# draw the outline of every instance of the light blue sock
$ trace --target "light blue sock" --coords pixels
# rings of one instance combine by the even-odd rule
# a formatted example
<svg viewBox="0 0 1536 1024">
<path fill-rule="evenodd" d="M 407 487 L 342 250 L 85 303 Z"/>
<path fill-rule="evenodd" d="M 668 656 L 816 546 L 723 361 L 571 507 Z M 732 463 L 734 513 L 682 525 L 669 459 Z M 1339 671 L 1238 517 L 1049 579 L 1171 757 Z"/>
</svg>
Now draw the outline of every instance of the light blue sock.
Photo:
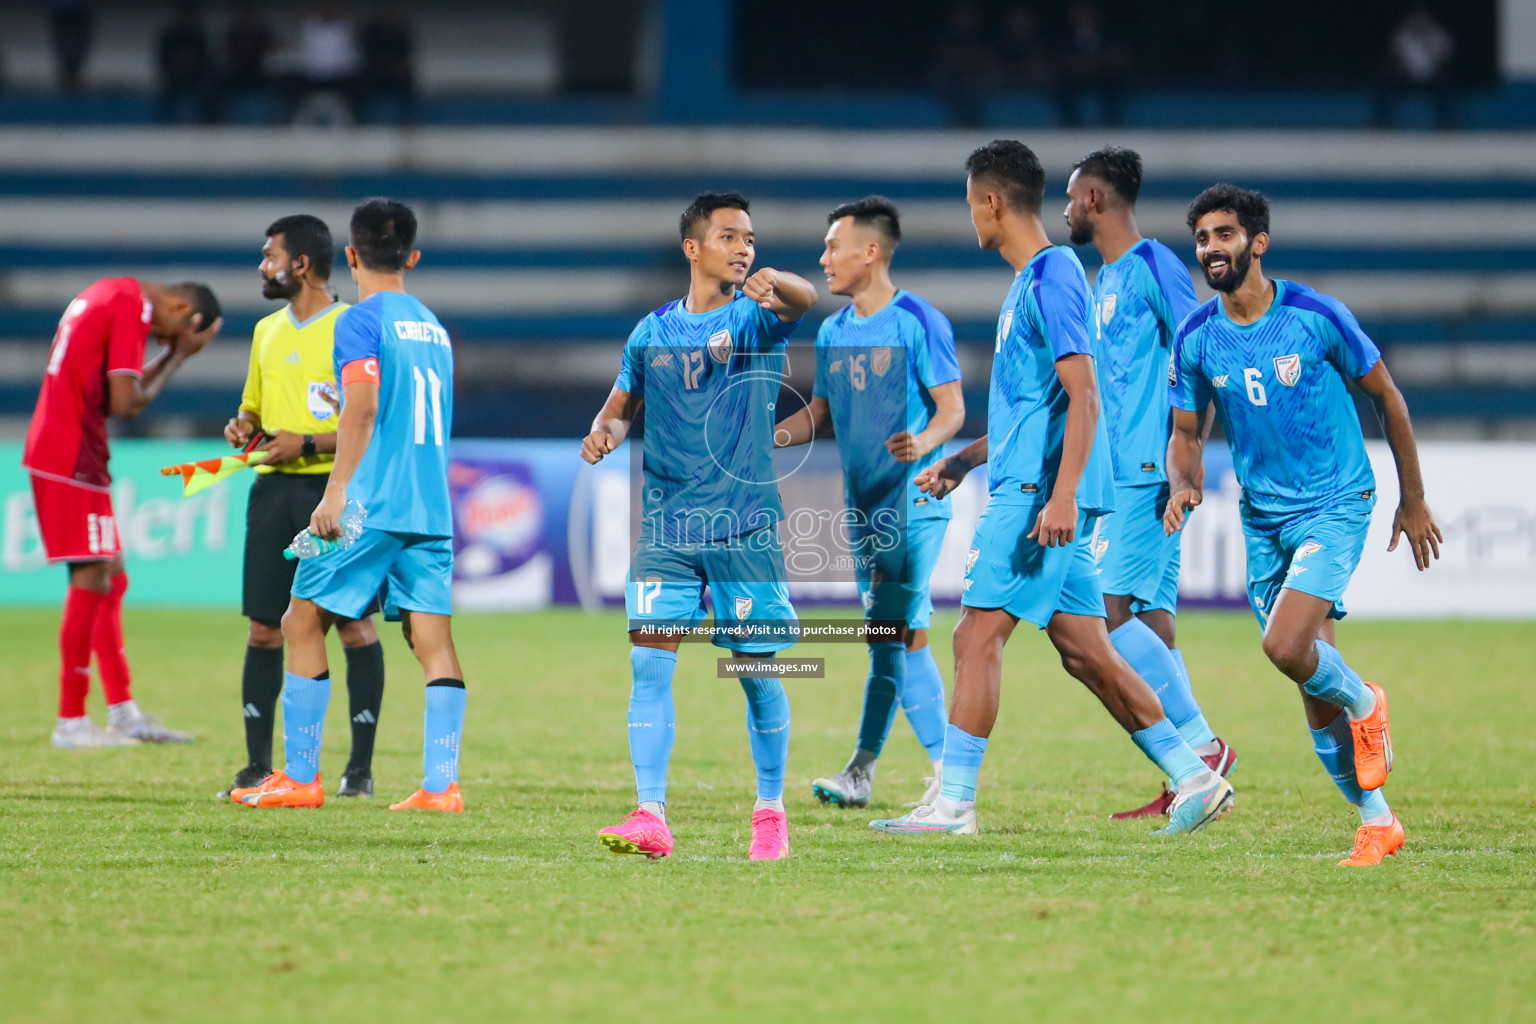
<svg viewBox="0 0 1536 1024">
<path fill-rule="evenodd" d="M 906 677 L 901 693 L 902 710 L 915 734 L 931 761 L 939 761 L 943 756 L 946 728 L 944 683 L 930 645 L 926 645 L 918 650 L 905 652 Z"/>
<path fill-rule="evenodd" d="M 1192 687 L 1184 658 L 1180 649 L 1174 648 L 1169 650 L 1178 670 L 1179 684 L 1195 709 L 1195 717 L 1182 722 L 1170 714 L 1180 734 L 1193 749 L 1216 741 L 1216 737 L 1192 692 Z"/>
<path fill-rule="evenodd" d="M 740 682 L 747 698 L 746 717 L 752 754 L 757 774 L 757 796 L 764 801 L 782 798 L 790 735 L 790 704 L 781 681 L 773 677 L 741 677 Z"/>
<path fill-rule="evenodd" d="M 1353 805 L 1359 806 L 1365 797 L 1358 784 L 1355 772 L 1353 742 L 1347 715 L 1341 711 L 1330 725 L 1322 729 L 1311 729 L 1316 754 L 1327 772 L 1346 800 Z"/>
<path fill-rule="evenodd" d="M 940 794 L 943 798 L 957 802 L 974 800 L 980 768 L 988 742 L 988 738 L 974 736 L 950 722 L 946 729 L 942 758 L 944 767 Z"/>
<path fill-rule="evenodd" d="M 1156 633 L 1140 619 L 1133 616 L 1109 634 L 1112 644 L 1124 660 L 1146 681 L 1160 701 L 1166 716 L 1176 727 L 1201 716 L 1201 711 L 1193 696 L 1186 673 L 1180 671 L 1180 662 Z"/>
<path fill-rule="evenodd" d="M 1364 792 L 1364 798 L 1358 807 L 1362 824 L 1379 825 L 1385 825 L 1390 823 L 1393 813 L 1380 789 Z"/>
<path fill-rule="evenodd" d="M 676 652 L 634 645 L 631 649 L 632 688 L 628 711 L 628 729 L 629 747 L 636 780 L 637 802 L 666 802 L 668 768 L 675 737 L 675 714 L 672 685 L 677 658 Z"/>
<path fill-rule="evenodd" d="M 331 689 L 331 681 L 327 670 L 313 680 L 287 671 L 281 699 L 283 711 L 283 730 L 286 762 L 285 773 L 296 782 L 303 784 L 313 783 L 318 773 L 323 725 Z"/>
<path fill-rule="evenodd" d="M 457 781 L 462 732 L 467 694 L 462 680 L 444 677 L 427 683 L 424 720 L 424 773 L 422 789 L 430 793 L 442 793 Z"/>
<path fill-rule="evenodd" d="M 876 643 L 868 645 L 870 667 L 858 737 L 858 749 L 879 755 L 892 727 L 896 711 L 898 693 L 902 692 L 905 673 L 904 646 L 899 643 Z"/>
<path fill-rule="evenodd" d="M 1131 739 L 1153 763 L 1169 777 L 1175 790 L 1186 780 L 1209 769 L 1187 744 L 1169 719 L 1165 718 L 1153 725 L 1132 734 Z M 945 769 L 947 774 L 948 766 L 946 761 Z"/>
<path fill-rule="evenodd" d="M 1356 719 L 1369 713 L 1374 704 L 1374 696 L 1364 684 L 1360 676 L 1345 663 L 1337 649 L 1321 640 L 1315 640 L 1314 645 L 1319 660 L 1313 676 L 1301 686 L 1305 692 L 1319 699 L 1345 708 Z"/>
</svg>

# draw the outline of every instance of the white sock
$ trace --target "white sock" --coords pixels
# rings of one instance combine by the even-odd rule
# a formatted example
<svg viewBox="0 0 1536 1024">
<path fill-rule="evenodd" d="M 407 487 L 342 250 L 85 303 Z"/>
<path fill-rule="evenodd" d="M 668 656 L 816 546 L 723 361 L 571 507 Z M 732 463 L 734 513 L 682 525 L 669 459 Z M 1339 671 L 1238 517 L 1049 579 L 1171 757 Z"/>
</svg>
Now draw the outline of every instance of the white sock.
<svg viewBox="0 0 1536 1024">
<path fill-rule="evenodd" d="M 1177 788 L 1177 792 L 1182 793 L 1198 791 L 1212 784 L 1217 778 L 1217 774 L 1206 766 L 1201 771 L 1185 779 Z"/>
<path fill-rule="evenodd" d="M 785 806 L 782 797 L 770 799 L 766 799 L 758 797 L 754 805 L 754 813 L 765 809 L 775 811 L 781 813 L 785 813 Z"/>
<path fill-rule="evenodd" d="M 639 807 L 657 817 L 665 823 L 666 819 L 665 810 L 665 803 L 660 801 L 643 801 L 639 803 Z"/>
<path fill-rule="evenodd" d="M 133 699 L 130 699 L 108 706 L 108 726 L 126 724 L 137 720 L 142 715 Z"/>
<path fill-rule="evenodd" d="M 57 726 L 69 729 L 82 727 L 84 723 L 89 722 L 89 716 L 71 717 L 61 717 L 57 718 Z"/>
<path fill-rule="evenodd" d="M 848 765 L 846 770 L 859 771 L 872 774 L 879 755 L 863 749 L 857 749 Z"/>
<path fill-rule="evenodd" d="M 975 804 L 974 800 L 968 801 L 957 801 L 946 798 L 941 795 L 936 800 L 934 806 L 940 816 L 951 819 L 958 819 L 974 808 Z"/>
<path fill-rule="evenodd" d="M 932 762 L 933 772 L 933 777 L 940 779 L 942 778 L 943 761 L 940 759 Z"/>
<path fill-rule="evenodd" d="M 1394 818 L 1394 814 L 1389 808 L 1378 815 L 1370 816 L 1366 816 L 1362 807 L 1361 819 L 1362 825 L 1378 827 L 1386 826 L 1390 824 Z"/>
<path fill-rule="evenodd" d="M 1376 705 L 1376 695 L 1369 687 L 1365 687 L 1361 699 L 1354 704 L 1345 707 L 1350 721 L 1360 721 L 1373 713 Z"/>
</svg>

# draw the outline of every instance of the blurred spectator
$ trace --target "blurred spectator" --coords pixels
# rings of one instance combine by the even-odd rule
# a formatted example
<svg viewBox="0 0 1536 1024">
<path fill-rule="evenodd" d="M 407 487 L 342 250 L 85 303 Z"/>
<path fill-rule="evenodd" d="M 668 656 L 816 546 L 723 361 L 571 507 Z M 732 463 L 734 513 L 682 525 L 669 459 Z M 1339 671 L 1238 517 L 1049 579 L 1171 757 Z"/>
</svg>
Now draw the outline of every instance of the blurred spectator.
<svg viewBox="0 0 1536 1024">
<path fill-rule="evenodd" d="M 227 119 L 230 101 L 241 96 L 264 93 L 271 83 L 267 63 L 275 44 L 274 36 L 254 5 L 240 4 L 234 11 L 226 29 L 223 41 L 223 67 L 220 82 L 221 119 Z"/>
<path fill-rule="evenodd" d="M 1102 123 L 1113 127 L 1121 124 L 1121 101 L 1130 66 L 1129 53 L 1125 46 L 1111 39 L 1104 30 L 1102 12 L 1089 0 L 1073 0 L 1068 9 L 1068 27 L 1061 63 L 1062 72 L 1058 86 L 1058 107 L 1061 123 L 1069 128 L 1081 126 L 1089 120 L 1084 102 L 1096 94 L 1099 99 Z"/>
<path fill-rule="evenodd" d="M 361 90 L 365 112 L 371 119 L 381 119 L 408 122 L 414 120 L 414 39 L 411 25 L 402 4 L 389 3 L 376 10 L 358 31 L 362 63 Z"/>
<path fill-rule="evenodd" d="M 1006 18 L 1003 46 L 1003 66 L 1009 85 L 1024 88 L 1036 88 L 1050 86 L 1056 78 L 1052 55 L 1041 32 L 1035 11 L 1027 6 L 1017 6 L 1009 10 Z"/>
<path fill-rule="evenodd" d="M 78 92 L 81 86 L 82 74 L 91 43 L 92 14 L 87 0 L 47 0 L 51 43 L 56 65 L 59 88 L 66 92 Z"/>
<path fill-rule="evenodd" d="M 1396 26 L 1388 43 L 1385 59 L 1387 69 L 1386 82 L 1378 97 L 1376 122 L 1378 127 L 1390 127 L 1395 121 L 1395 108 L 1399 97 L 1418 95 L 1428 98 L 1433 108 L 1436 128 L 1447 129 L 1454 126 L 1454 98 L 1451 87 L 1450 72 L 1456 41 L 1424 2 L 1417 2 L 1410 7 Z"/>
<path fill-rule="evenodd" d="M 930 74 L 933 87 L 949 108 L 953 122 L 960 127 L 977 127 L 983 123 L 983 97 L 995 89 L 1001 82 L 1001 60 L 991 41 L 983 30 L 981 11 L 974 2 L 960 2 L 950 10 L 946 30 L 939 40 Z"/>
<path fill-rule="evenodd" d="M 359 57 L 353 21 L 343 3 L 321 2 L 305 15 L 299 25 L 297 49 L 297 71 L 290 81 L 289 98 L 286 108 L 289 117 L 297 122 L 330 123 L 360 120 L 357 104 Z"/>
<path fill-rule="evenodd" d="M 201 19 L 199 5 L 193 0 L 183 0 L 178 4 L 176 18 L 162 30 L 157 40 L 157 62 L 160 84 L 160 120 L 169 123 L 207 123 L 213 120 L 213 70 L 207 33 Z"/>
</svg>

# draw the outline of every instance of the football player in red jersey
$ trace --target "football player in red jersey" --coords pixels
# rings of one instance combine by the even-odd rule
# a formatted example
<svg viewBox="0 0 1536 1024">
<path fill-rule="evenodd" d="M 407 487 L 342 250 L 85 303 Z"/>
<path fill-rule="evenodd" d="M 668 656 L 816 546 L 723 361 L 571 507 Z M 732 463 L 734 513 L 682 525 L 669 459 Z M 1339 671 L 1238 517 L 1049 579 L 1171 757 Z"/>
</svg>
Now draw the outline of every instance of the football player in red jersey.
<svg viewBox="0 0 1536 1024">
<path fill-rule="evenodd" d="M 69 584 L 60 631 L 60 711 L 51 742 L 61 748 L 124 745 L 139 742 L 186 742 L 191 737 L 169 729 L 140 712 L 131 697 L 129 671 L 123 648 L 120 606 L 128 584 L 111 499 L 106 417 L 131 417 L 145 409 L 183 362 L 210 342 L 222 325 L 218 301 L 207 286 L 193 283 L 167 285 L 113 277 L 95 282 L 70 303 L 59 323 L 25 445 L 23 463 L 30 476 L 39 527 L 49 563 L 68 563 Z M 102 729 L 85 715 L 91 654 L 95 654 L 108 704 L 108 728 Z M 146 340 L 154 334 L 165 348 L 145 365 Z"/>
</svg>

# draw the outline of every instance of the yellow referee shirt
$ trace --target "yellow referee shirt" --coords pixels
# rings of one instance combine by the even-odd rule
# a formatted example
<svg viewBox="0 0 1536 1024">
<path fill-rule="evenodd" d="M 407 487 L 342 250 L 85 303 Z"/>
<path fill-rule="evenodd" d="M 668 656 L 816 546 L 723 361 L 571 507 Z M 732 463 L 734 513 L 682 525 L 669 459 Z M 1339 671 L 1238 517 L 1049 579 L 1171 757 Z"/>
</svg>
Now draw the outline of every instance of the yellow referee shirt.
<svg viewBox="0 0 1536 1024">
<path fill-rule="evenodd" d="M 336 413 L 321 395 L 324 390 L 336 391 L 333 364 L 334 325 L 337 315 L 349 306 L 337 301 L 305 321 L 296 321 L 290 305 L 260 320 L 254 328 L 249 368 L 240 408 L 258 414 L 264 431 L 271 434 L 279 430 L 314 435 L 336 432 Z M 335 456 L 327 453 L 301 458 L 279 467 L 256 466 L 257 473 L 328 474 Z"/>
</svg>

